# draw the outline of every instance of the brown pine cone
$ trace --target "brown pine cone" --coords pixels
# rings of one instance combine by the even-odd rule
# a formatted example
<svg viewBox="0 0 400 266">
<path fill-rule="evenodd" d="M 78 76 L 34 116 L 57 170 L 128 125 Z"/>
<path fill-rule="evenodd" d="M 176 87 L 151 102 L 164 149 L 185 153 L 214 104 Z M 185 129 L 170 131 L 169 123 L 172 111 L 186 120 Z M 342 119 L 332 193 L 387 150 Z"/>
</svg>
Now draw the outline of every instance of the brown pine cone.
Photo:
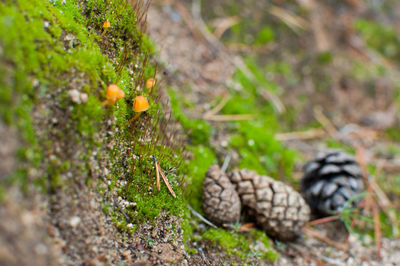
<svg viewBox="0 0 400 266">
<path fill-rule="evenodd" d="M 249 213 L 255 217 L 257 224 L 263 228 L 269 235 L 280 240 L 291 240 L 296 238 L 301 231 L 302 227 L 309 221 L 310 209 L 300 194 L 288 186 L 267 176 L 259 176 L 256 172 L 245 169 L 241 170 L 235 170 L 228 175 L 234 185 L 242 201 L 243 207 L 248 208 Z"/>
<path fill-rule="evenodd" d="M 204 194 L 203 195 L 203 209 L 206 216 L 209 219 L 213 222 L 219 225 L 239 222 L 241 205 L 239 197 L 232 184 L 226 174 L 222 172 L 218 165 L 213 165 L 208 170 L 203 185 Z"/>
</svg>

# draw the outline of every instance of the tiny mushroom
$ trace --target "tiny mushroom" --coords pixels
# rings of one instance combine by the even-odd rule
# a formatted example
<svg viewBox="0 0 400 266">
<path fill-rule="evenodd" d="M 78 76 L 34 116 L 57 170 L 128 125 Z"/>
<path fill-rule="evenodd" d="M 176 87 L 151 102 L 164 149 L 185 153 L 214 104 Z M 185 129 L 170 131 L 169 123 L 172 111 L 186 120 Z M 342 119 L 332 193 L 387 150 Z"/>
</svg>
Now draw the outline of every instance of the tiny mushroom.
<svg viewBox="0 0 400 266">
<path fill-rule="evenodd" d="M 107 29 L 111 27 L 111 22 L 110 24 L 109 20 L 106 20 L 103 24 L 103 31 L 101 35 L 100 34 L 100 39 L 102 39 L 107 30 Z"/>
<path fill-rule="evenodd" d="M 107 28 L 111 27 L 111 22 L 110 24 L 109 20 L 106 20 L 103 24 L 103 28 Z"/>
<path fill-rule="evenodd" d="M 147 99 L 143 96 L 136 96 L 133 103 L 133 110 L 136 114 L 137 113 L 129 122 L 132 122 L 136 120 L 141 114 L 143 112 L 149 109 L 149 104 Z"/>
<path fill-rule="evenodd" d="M 146 86 L 149 90 L 149 94 L 151 94 L 154 87 L 156 83 L 156 79 L 154 78 L 149 78 L 148 80 L 147 78 L 146 85 Z"/>
<path fill-rule="evenodd" d="M 103 102 L 103 106 L 106 105 L 112 105 L 120 99 L 125 97 L 125 95 L 124 91 L 119 88 L 118 85 L 114 84 L 112 84 L 108 86 L 107 91 L 107 95 L 106 93 L 107 100 Z"/>
<path fill-rule="evenodd" d="M 150 79 L 147 79 L 146 83 L 146 87 L 149 88 L 155 87 L 154 86 L 156 82 L 157 81 L 153 78 L 148 78 Z"/>
</svg>

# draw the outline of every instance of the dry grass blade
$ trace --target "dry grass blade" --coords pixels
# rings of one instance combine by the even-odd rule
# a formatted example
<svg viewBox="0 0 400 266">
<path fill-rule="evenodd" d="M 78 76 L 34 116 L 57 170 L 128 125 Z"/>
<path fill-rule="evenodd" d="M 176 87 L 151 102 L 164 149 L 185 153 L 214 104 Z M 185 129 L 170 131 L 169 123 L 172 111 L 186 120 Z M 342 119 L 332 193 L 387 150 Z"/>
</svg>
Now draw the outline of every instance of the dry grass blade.
<svg viewBox="0 0 400 266">
<path fill-rule="evenodd" d="M 319 106 L 318 106 L 313 109 L 314 116 L 316 120 L 320 123 L 329 134 L 330 136 L 334 138 L 337 132 L 336 128 L 335 127 L 329 119 L 324 115 L 321 107 Z"/>
<path fill-rule="evenodd" d="M 250 120 L 254 119 L 254 115 L 250 114 L 237 114 L 235 115 L 215 115 L 204 118 L 205 120 L 212 121 L 222 122 L 229 121 L 249 120 Z"/>
<path fill-rule="evenodd" d="M 208 117 L 210 117 L 217 114 L 226 104 L 229 101 L 230 97 L 229 95 L 225 95 L 222 100 L 212 109 L 205 113 L 203 117 L 204 117 L 205 120 Z"/>
<path fill-rule="evenodd" d="M 295 140 L 301 140 L 312 139 L 322 137 L 324 137 L 326 134 L 325 130 L 319 129 L 312 129 L 312 130 L 296 132 L 280 133 L 279 133 L 275 135 L 275 139 L 282 141 Z"/>
<path fill-rule="evenodd" d="M 215 228 L 215 229 L 219 228 L 217 226 L 208 220 L 199 213 L 193 209 L 189 204 L 188 206 L 189 210 L 198 218 L 205 223 L 211 227 Z"/>
<path fill-rule="evenodd" d="M 175 198 L 176 198 L 176 196 L 171 186 L 168 181 L 168 180 L 162 170 L 158 163 L 157 164 L 158 170 L 160 173 L 163 179 L 163 180 L 172 196 Z"/>
<path fill-rule="evenodd" d="M 241 225 L 238 230 L 238 231 L 243 232 L 249 232 L 253 229 L 257 227 L 256 226 L 254 223 L 248 223 Z"/>
<path fill-rule="evenodd" d="M 240 18 L 237 16 L 233 16 L 231 17 L 223 18 L 214 20 L 214 22 L 212 23 L 215 27 L 214 35 L 218 40 L 223 34 L 223 33 L 231 27 L 235 25 L 240 22 Z"/>
<path fill-rule="evenodd" d="M 281 8 L 276 6 L 272 6 L 269 10 L 270 11 L 268 12 L 277 17 L 290 27 L 293 31 L 298 32 L 299 29 L 304 30 L 308 29 L 309 27 L 309 22 L 304 19 Z"/>
<path fill-rule="evenodd" d="M 160 188 L 160 177 L 157 165 L 157 162 L 154 162 L 155 167 L 156 171 L 156 183 L 157 189 L 159 192 Z"/>
<path fill-rule="evenodd" d="M 322 241 L 330 245 L 347 253 L 348 252 L 348 248 L 340 243 L 334 241 L 322 235 L 321 235 L 311 228 L 305 227 L 303 230 L 303 232 L 309 236 L 321 241 Z"/>
<path fill-rule="evenodd" d="M 307 223 L 307 225 L 312 226 L 319 224 L 327 223 L 328 222 L 337 220 L 340 218 L 337 216 L 329 216 L 327 217 L 326 217 L 315 220 L 312 221 Z"/>
</svg>

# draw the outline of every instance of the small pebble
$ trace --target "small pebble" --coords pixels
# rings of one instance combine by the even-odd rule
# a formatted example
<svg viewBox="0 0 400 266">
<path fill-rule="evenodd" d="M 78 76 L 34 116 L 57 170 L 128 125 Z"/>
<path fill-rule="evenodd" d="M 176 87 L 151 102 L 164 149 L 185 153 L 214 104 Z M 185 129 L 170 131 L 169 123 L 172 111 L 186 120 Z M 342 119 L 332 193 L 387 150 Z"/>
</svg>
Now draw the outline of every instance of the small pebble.
<svg viewBox="0 0 400 266">
<path fill-rule="evenodd" d="M 82 103 L 87 103 L 88 99 L 88 94 L 86 93 L 81 93 L 80 95 L 80 99 Z"/>
<path fill-rule="evenodd" d="M 75 227 L 80 223 L 81 219 L 80 217 L 76 216 L 75 216 L 71 218 L 69 222 L 69 223 L 71 227 Z"/>
<path fill-rule="evenodd" d="M 68 93 L 69 97 L 71 98 L 72 102 L 79 104 L 81 103 L 81 100 L 79 91 L 75 89 L 71 90 Z"/>
</svg>

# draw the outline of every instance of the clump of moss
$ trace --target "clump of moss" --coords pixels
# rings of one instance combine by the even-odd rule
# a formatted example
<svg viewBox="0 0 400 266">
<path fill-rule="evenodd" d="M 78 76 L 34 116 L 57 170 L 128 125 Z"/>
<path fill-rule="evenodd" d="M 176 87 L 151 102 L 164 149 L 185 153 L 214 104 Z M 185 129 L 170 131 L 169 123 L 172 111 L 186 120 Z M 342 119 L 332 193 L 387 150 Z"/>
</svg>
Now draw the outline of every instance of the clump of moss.
<svg viewBox="0 0 400 266">
<path fill-rule="evenodd" d="M 400 39 L 396 30 L 388 25 L 379 23 L 372 21 L 364 19 L 357 19 L 355 22 L 355 28 L 359 31 L 369 47 L 375 50 L 384 56 L 388 57 L 392 59 L 400 57 L 400 49 L 398 48 L 400 44 Z"/>
<path fill-rule="evenodd" d="M 211 241 L 219 245 L 226 250 L 229 255 L 234 255 L 240 258 L 242 262 L 253 261 L 258 261 L 261 259 L 267 259 L 271 261 L 275 260 L 279 257 L 279 253 L 276 253 L 272 247 L 270 241 L 263 231 L 253 230 L 248 234 L 242 234 L 235 232 L 222 229 L 218 229 L 210 228 L 202 236 L 203 238 Z M 262 246 L 262 248 L 254 246 L 254 243 L 257 243 Z"/>
</svg>

